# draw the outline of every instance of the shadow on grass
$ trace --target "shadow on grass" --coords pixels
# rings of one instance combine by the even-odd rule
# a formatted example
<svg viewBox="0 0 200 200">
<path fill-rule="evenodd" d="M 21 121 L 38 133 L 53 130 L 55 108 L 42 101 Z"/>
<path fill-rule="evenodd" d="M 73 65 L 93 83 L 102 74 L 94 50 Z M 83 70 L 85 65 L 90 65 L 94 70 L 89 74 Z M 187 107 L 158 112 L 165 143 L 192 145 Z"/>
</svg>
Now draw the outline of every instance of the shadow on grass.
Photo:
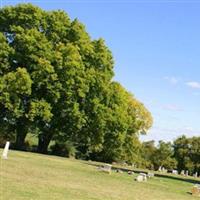
<svg viewBox="0 0 200 200">
<path fill-rule="evenodd" d="M 183 181 L 189 183 L 196 184 L 200 184 L 200 180 L 195 180 L 188 177 L 189 178 L 185 178 L 180 176 L 176 176 L 165 174 L 156 173 L 154 172 L 155 177 L 165 178 L 170 179 L 181 181 Z M 131 172 L 138 173 L 146 173 L 149 171 L 140 170 L 134 169 L 136 170 L 132 170 L 121 167 L 112 167 L 113 170 L 120 170 L 124 172 L 133 171 Z M 103 166 L 103 164 L 99 164 L 84 162 L 84 164 L 85 164 L 97 167 Z"/>
</svg>

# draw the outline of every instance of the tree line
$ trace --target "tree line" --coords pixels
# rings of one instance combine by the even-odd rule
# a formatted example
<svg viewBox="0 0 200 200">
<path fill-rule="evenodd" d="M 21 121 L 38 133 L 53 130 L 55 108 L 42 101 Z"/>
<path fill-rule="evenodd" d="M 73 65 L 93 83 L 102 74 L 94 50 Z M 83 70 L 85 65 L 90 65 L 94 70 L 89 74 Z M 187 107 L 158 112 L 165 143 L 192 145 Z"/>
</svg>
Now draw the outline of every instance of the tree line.
<svg viewBox="0 0 200 200">
<path fill-rule="evenodd" d="M 155 141 L 151 141 L 143 142 L 140 147 L 141 149 L 140 159 L 136 160 L 137 165 L 141 167 L 156 170 L 160 169 L 158 168 L 160 167 L 164 167 L 166 169 L 170 170 L 177 169 L 180 174 L 182 170 L 183 171 L 188 171 L 190 175 L 197 173 L 200 175 L 200 137 L 187 137 L 184 135 L 179 137 L 175 140 L 173 142 L 169 142 L 159 141 L 158 145 L 155 145 Z"/>
<path fill-rule="evenodd" d="M 78 19 L 71 20 L 65 12 L 60 10 L 50 11 L 45 11 L 40 8 L 30 4 L 17 4 L 19 5 L 3 7 L 0 11 L 0 130 L 1 140 L 11 140 L 13 148 L 21 150 L 27 150 L 26 136 L 32 134 L 38 139 L 37 152 L 43 153 L 47 153 L 51 142 L 55 144 L 50 148 L 54 154 L 64 155 L 69 154 L 80 158 L 100 160 L 109 162 L 123 160 L 128 161 L 132 160 L 137 154 L 140 134 L 145 134 L 151 126 L 153 121 L 151 114 L 140 101 L 139 101 L 119 83 L 113 80 L 114 74 L 114 61 L 111 52 L 106 45 L 103 39 L 91 39 L 90 35 L 86 32 L 84 25 L 78 21 Z"/>
</svg>

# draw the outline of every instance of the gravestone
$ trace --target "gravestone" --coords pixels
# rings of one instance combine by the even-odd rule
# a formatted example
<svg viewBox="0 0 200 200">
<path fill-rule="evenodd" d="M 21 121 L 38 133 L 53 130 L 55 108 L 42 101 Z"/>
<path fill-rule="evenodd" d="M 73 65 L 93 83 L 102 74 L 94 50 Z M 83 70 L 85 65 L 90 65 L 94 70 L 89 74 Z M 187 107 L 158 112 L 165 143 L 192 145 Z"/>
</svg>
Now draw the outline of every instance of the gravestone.
<svg viewBox="0 0 200 200">
<path fill-rule="evenodd" d="M 110 174 L 111 174 L 112 165 L 108 164 L 105 164 L 99 168 L 97 168 L 101 171 L 106 172 Z"/>
<path fill-rule="evenodd" d="M 197 184 L 193 186 L 192 191 L 192 195 L 196 196 L 200 196 L 200 185 L 198 184 Z"/>
<path fill-rule="evenodd" d="M 147 174 L 143 173 L 140 173 L 140 176 L 143 176 L 143 181 L 146 181 L 147 179 Z"/>
<path fill-rule="evenodd" d="M 2 158 L 3 159 L 8 159 L 8 152 L 10 144 L 10 143 L 11 142 L 7 141 L 3 151 Z"/>
<path fill-rule="evenodd" d="M 198 177 L 198 173 L 197 172 L 193 174 L 193 177 L 196 178 Z"/>
<path fill-rule="evenodd" d="M 176 174 L 178 174 L 178 171 L 176 170 L 172 170 L 172 174 L 178 175 Z"/>
<path fill-rule="evenodd" d="M 163 166 L 162 169 L 161 169 L 163 173 L 167 173 L 167 171 Z"/>
<path fill-rule="evenodd" d="M 185 171 L 183 169 L 181 172 L 182 177 L 183 176 L 185 176 Z"/>
<path fill-rule="evenodd" d="M 186 176 L 188 176 L 189 175 L 189 171 L 187 169 L 185 175 Z"/>
<path fill-rule="evenodd" d="M 128 172 L 129 175 L 133 175 L 135 173 L 132 171 L 128 171 Z"/>
<path fill-rule="evenodd" d="M 154 177 L 154 173 L 148 172 L 147 177 L 150 178 Z"/>
<path fill-rule="evenodd" d="M 143 176 L 142 175 L 138 175 L 135 180 L 138 182 L 143 182 L 144 180 L 143 181 Z"/>
</svg>

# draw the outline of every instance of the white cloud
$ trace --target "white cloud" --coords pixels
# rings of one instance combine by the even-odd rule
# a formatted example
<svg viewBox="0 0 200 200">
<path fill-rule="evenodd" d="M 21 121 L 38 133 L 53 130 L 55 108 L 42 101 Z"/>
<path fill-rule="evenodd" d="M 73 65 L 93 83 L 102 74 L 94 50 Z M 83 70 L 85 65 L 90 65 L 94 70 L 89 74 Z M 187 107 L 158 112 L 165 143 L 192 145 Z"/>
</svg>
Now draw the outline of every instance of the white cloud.
<svg viewBox="0 0 200 200">
<path fill-rule="evenodd" d="M 169 82 L 174 85 L 178 83 L 180 81 L 178 79 L 174 77 L 170 77 L 167 76 L 163 78 Z"/>
<path fill-rule="evenodd" d="M 190 81 L 192 82 L 187 82 L 186 85 L 192 88 L 196 89 L 200 89 L 200 82 Z"/>
</svg>

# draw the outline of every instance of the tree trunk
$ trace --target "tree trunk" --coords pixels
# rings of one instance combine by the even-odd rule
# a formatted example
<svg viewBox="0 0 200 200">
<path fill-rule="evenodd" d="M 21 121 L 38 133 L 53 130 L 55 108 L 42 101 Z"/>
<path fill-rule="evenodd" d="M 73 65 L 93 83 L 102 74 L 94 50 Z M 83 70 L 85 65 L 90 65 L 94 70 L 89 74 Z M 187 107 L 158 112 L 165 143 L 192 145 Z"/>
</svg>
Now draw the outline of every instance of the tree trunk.
<svg viewBox="0 0 200 200">
<path fill-rule="evenodd" d="M 25 143 L 25 139 L 28 132 L 27 128 L 27 124 L 26 123 L 23 119 L 19 119 L 18 123 L 17 121 L 16 133 L 15 149 L 20 150 L 26 150 Z"/>
<path fill-rule="evenodd" d="M 39 136 L 38 141 L 38 146 L 37 151 L 40 153 L 47 154 L 48 150 L 48 147 L 52 138 L 53 134 L 46 134 L 48 135 L 43 135 Z"/>
</svg>

